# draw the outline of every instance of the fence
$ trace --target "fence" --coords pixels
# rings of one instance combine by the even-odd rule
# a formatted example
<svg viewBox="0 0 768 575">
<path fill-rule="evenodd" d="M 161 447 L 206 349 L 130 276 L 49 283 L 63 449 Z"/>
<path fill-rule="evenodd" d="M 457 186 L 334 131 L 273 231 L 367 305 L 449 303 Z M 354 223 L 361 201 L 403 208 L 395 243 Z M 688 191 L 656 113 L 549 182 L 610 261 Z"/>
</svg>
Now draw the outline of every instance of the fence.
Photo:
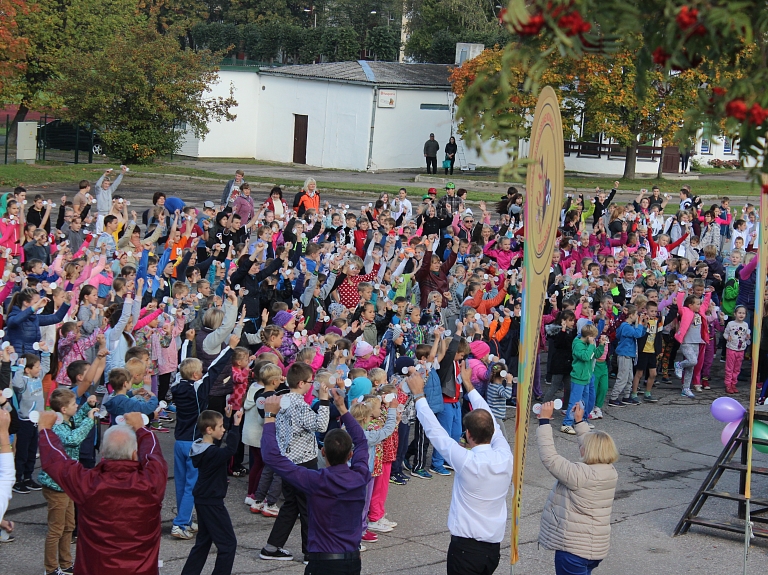
<svg viewBox="0 0 768 575">
<path fill-rule="evenodd" d="M 37 135 L 37 147 L 36 160 L 41 161 L 58 161 L 77 164 L 82 163 L 93 163 L 107 160 L 104 145 L 94 131 L 90 128 L 68 123 L 58 118 L 49 118 L 46 114 L 38 120 Z M 4 164 L 15 163 L 16 159 L 16 151 L 15 146 L 10 146 L 8 135 L 11 127 L 11 121 L 10 114 L 6 114 L 5 123 L 4 152 Z"/>
</svg>

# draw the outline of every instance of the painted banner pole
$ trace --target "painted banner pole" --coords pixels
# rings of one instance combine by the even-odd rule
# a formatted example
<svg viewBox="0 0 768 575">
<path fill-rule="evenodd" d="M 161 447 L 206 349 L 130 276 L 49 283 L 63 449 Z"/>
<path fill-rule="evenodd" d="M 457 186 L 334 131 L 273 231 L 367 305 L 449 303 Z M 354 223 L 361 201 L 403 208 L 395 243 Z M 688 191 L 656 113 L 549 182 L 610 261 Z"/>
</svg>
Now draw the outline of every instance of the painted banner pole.
<svg viewBox="0 0 768 575">
<path fill-rule="evenodd" d="M 520 339 L 520 354 L 517 395 L 517 413 L 515 427 L 510 572 L 514 574 L 514 566 L 519 560 L 518 542 L 521 511 L 521 496 L 531 404 L 532 385 L 535 374 L 540 337 L 541 322 L 546 296 L 547 286 L 563 200 L 564 182 L 564 149 L 562 123 L 557 96 L 551 86 L 545 86 L 540 93 L 534 116 L 531 133 L 526 184 L 526 198 L 524 212 L 524 259 L 522 281 L 522 301 Z"/>
<path fill-rule="evenodd" d="M 758 383 L 758 369 L 764 311 L 766 276 L 768 272 L 768 175 L 763 174 L 759 205 L 760 209 L 758 232 L 758 265 L 756 270 L 755 301 L 752 326 L 752 366 L 747 429 L 748 433 L 746 470 L 745 477 L 745 529 L 743 575 L 747 575 L 748 552 L 752 535 L 750 510 L 752 462 L 753 458 L 753 433 L 756 393 Z"/>
</svg>

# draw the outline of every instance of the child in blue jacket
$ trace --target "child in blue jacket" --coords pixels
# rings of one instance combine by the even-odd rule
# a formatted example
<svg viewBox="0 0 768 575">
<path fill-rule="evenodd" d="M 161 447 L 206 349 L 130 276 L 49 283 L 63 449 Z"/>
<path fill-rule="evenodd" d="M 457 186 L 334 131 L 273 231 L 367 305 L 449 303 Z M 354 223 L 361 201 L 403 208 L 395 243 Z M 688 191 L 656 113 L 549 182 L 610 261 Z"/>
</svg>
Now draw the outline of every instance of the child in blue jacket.
<svg viewBox="0 0 768 575">
<path fill-rule="evenodd" d="M 640 403 L 638 399 L 630 397 L 634 372 L 634 362 L 637 355 L 637 340 L 646 334 L 646 327 L 639 323 L 637 306 L 628 303 L 625 307 L 627 316 L 625 320 L 616 330 L 616 353 L 618 361 L 618 374 L 611 395 L 609 405 L 615 407 L 622 407 L 626 405 L 636 405 Z"/>
</svg>

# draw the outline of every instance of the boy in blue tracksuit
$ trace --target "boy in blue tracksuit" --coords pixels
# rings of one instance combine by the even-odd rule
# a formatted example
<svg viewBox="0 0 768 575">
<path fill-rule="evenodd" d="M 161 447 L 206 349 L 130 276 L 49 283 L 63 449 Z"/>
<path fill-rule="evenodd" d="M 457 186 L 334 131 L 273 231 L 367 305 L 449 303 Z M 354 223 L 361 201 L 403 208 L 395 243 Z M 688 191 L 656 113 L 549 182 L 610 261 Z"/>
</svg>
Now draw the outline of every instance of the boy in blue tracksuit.
<svg viewBox="0 0 768 575">
<path fill-rule="evenodd" d="M 640 403 L 637 399 L 631 397 L 631 392 L 634 373 L 634 362 L 637 355 L 637 340 L 646 334 L 646 327 L 638 322 L 638 311 L 636 306 L 628 303 L 625 307 L 627 316 L 625 320 L 616 330 L 616 353 L 618 361 L 618 374 L 611 395 L 609 405 L 615 407 L 622 407 L 626 405 L 636 405 Z"/>
<path fill-rule="evenodd" d="M 198 418 L 208 407 L 208 398 L 211 387 L 227 364 L 231 361 L 232 350 L 238 345 L 240 338 L 234 335 L 230 336 L 229 345 L 211 363 L 207 372 L 203 376 L 201 360 L 188 356 L 188 347 L 194 344 L 194 331 L 188 331 L 188 337 L 182 345 L 181 362 L 179 366 L 180 379 L 171 386 L 176 410 L 175 444 L 174 451 L 174 473 L 177 507 L 177 515 L 174 519 L 171 535 L 180 539 L 190 539 L 194 536 L 192 532 L 192 514 L 194 505 L 193 490 L 199 473 L 194 466 L 190 454 L 193 442 L 202 436 L 196 427 Z"/>
</svg>

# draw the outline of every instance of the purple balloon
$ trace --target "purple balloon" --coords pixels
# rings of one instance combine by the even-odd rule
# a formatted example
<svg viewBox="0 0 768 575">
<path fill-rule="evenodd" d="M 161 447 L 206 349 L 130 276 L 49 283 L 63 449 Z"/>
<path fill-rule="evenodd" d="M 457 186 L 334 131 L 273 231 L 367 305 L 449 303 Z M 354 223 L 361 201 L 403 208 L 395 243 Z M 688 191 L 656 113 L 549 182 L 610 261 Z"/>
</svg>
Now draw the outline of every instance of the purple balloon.
<svg viewBox="0 0 768 575">
<path fill-rule="evenodd" d="M 715 399 L 711 406 L 711 413 L 715 419 L 722 422 L 729 423 L 740 420 L 746 412 L 746 409 L 737 401 L 730 397 L 722 397 Z"/>
<path fill-rule="evenodd" d="M 721 433 L 721 442 L 725 447 L 733 435 L 740 423 L 740 421 L 735 421 L 727 424 Z"/>
</svg>

